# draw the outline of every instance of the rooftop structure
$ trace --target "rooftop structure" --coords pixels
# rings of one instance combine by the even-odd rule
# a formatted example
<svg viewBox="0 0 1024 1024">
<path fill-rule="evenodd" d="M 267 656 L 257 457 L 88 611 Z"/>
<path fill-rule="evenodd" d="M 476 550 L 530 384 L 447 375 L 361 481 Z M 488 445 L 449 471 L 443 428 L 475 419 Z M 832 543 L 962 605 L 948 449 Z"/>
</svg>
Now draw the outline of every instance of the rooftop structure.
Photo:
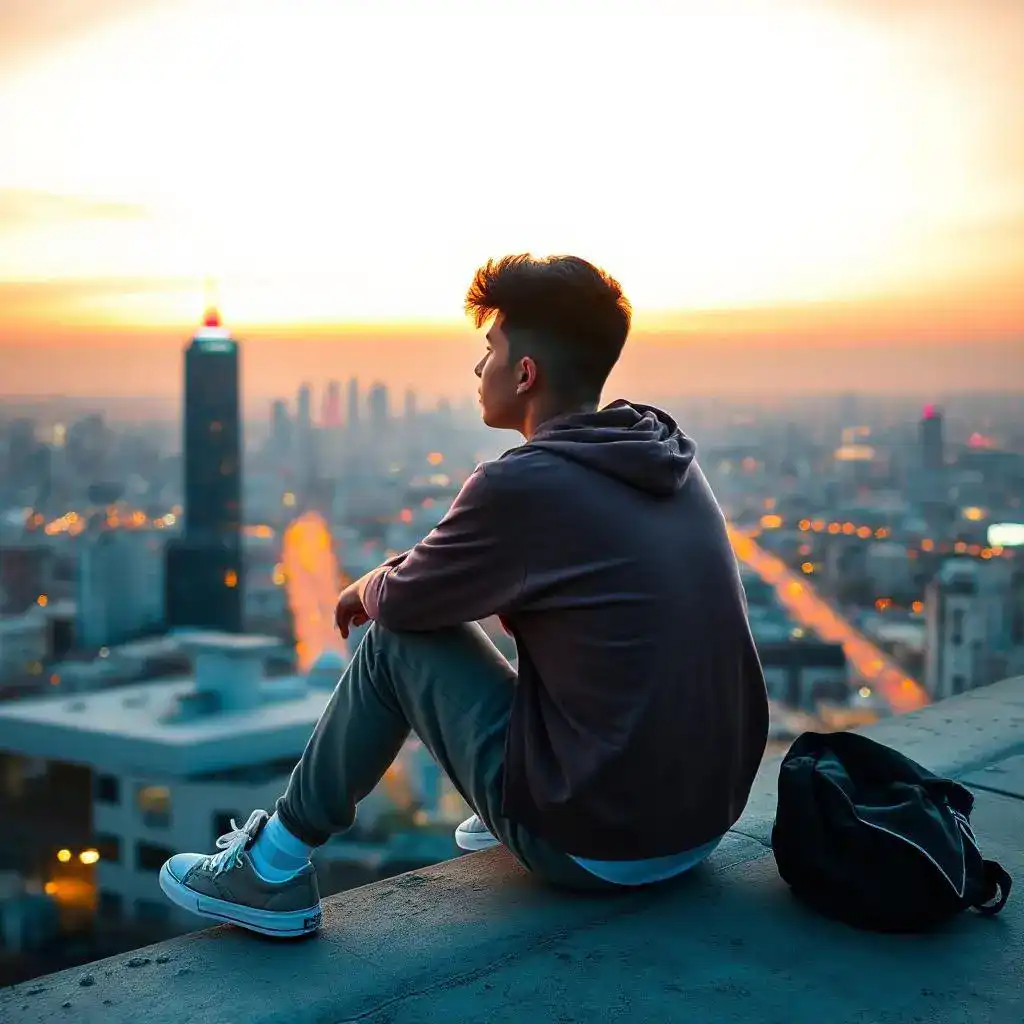
<svg viewBox="0 0 1024 1024">
<path fill-rule="evenodd" d="M 275 638 L 197 632 L 177 636 L 178 643 L 195 658 L 195 675 L 61 698 L 47 697 L 0 706 L 0 748 L 21 755 L 86 764 L 103 771 L 126 770 L 191 775 L 300 753 L 328 698 L 323 688 L 311 689 L 301 675 L 264 679 L 261 671 L 265 658 L 282 648 Z"/>
<path fill-rule="evenodd" d="M 50 883 L 59 900 L 66 887 L 62 864 L 86 855 L 89 877 L 75 881 L 88 886 L 103 916 L 114 921 L 144 922 L 162 929 L 157 935 L 195 927 L 195 918 L 171 906 L 158 891 L 156 879 L 161 864 L 176 850 L 211 850 L 216 839 L 257 807 L 272 809 L 345 667 L 345 657 L 330 649 L 316 659 L 308 675 L 265 676 L 264 665 L 282 650 L 281 642 L 271 637 L 186 631 L 175 635 L 175 644 L 193 660 L 192 675 L 94 692 L 19 701 L 0 706 L 0 749 L 9 755 L 8 771 L 28 777 L 40 761 L 79 796 L 58 809 L 58 792 L 48 791 L 35 800 L 43 820 L 21 844 L 30 846 L 34 861 L 50 865 Z M 416 741 L 408 743 L 382 786 L 360 804 L 358 822 L 363 833 L 373 834 L 377 820 L 395 810 L 422 811 L 423 824 L 439 819 L 447 839 L 427 852 L 407 849 L 403 865 L 425 863 L 455 853 L 449 830 L 467 811 L 435 777 L 437 770 Z M 384 834 L 374 851 L 351 843 L 352 836 L 322 848 L 317 861 L 330 872 L 332 864 L 357 860 L 379 861 L 398 856 Z M 43 839 L 43 829 L 58 842 Z"/>
</svg>

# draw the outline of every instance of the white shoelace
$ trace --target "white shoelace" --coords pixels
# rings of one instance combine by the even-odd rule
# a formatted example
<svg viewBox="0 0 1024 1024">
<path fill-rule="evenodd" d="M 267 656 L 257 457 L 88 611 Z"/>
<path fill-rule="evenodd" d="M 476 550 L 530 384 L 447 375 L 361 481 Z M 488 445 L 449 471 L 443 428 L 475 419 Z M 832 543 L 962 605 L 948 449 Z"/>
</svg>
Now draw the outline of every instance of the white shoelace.
<svg viewBox="0 0 1024 1024">
<path fill-rule="evenodd" d="M 203 868 L 217 875 L 240 865 L 242 852 L 254 834 L 264 812 L 260 810 L 254 810 L 243 827 L 239 827 L 233 817 L 230 822 L 232 830 L 216 839 L 216 847 L 222 852 L 206 857 L 202 863 Z"/>
</svg>

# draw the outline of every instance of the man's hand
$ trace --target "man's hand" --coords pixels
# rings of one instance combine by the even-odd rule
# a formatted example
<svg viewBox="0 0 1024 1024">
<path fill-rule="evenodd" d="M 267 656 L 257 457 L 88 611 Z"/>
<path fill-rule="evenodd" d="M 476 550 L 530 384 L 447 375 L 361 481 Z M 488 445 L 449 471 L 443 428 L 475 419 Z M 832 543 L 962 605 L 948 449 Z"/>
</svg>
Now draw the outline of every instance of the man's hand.
<svg viewBox="0 0 1024 1024">
<path fill-rule="evenodd" d="M 351 628 L 363 625 L 369 620 L 362 602 L 362 589 L 366 576 L 348 585 L 341 593 L 337 602 L 335 614 L 336 625 L 342 637 L 347 639 Z"/>
</svg>

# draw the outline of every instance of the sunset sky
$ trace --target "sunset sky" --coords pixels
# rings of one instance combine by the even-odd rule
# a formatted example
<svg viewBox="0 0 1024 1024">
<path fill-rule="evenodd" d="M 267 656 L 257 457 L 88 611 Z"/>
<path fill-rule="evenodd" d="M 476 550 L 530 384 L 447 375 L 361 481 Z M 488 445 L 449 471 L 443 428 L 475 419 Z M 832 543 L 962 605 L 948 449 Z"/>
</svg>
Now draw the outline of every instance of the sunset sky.
<svg viewBox="0 0 1024 1024">
<path fill-rule="evenodd" d="M 246 341 L 246 388 L 263 395 L 350 372 L 433 393 L 467 391 L 476 352 L 460 304 L 473 269 L 487 257 L 511 251 L 574 252 L 600 263 L 620 279 L 637 310 L 636 335 L 620 377 L 623 388 L 670 390 L 767 387 L 794 390 L 1001 387 L 1024 384 L 1024 4 L 1018 0 L 795 0 L 545 3 L 508 3 L 293 0 L 0 0 L 0 393 L 172 393 L 180 387 L 180 347 L 202 311 L 205 280 L 214 279 L 226 320 Z"/>
</svg>

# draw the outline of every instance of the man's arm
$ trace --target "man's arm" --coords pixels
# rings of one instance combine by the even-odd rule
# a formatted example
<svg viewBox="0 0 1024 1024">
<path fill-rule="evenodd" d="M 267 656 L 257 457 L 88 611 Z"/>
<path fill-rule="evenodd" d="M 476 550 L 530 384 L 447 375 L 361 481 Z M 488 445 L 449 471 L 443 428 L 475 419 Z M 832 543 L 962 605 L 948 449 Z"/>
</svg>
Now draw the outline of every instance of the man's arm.
<svg viewBox="0 0 1024 1024">
<path fill-rule="evenodd" d="M 522 590 L 525 574 L 522 544 L 518 541 L 519 510 L 511 508 L 498 481 L 482 466 L 467 480 L 444 519 L 396 565 L 385 564 L 359 581 L 362 602 L 368 616 L 390 629 L 424 631 L 476 620 L 510 609 Z"/>
</svg>

